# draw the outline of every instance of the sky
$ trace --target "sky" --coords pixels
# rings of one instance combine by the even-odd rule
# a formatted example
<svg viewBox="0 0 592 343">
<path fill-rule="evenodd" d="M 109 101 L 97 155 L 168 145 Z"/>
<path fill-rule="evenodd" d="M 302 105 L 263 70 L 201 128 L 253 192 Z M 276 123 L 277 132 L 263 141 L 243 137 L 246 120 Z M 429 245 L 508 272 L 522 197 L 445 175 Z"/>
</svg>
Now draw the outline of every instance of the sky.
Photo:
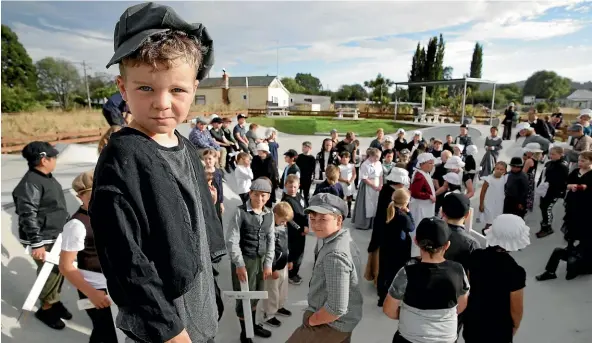
<svg viewBox="0 0 592 343">
<path fill-rule="evenodd" d="M 426 46 L 430 37 L 443 33 L 446 44 L 444 66 L 452 66 L 454 78 L 469 72 L 472 52 L 476 41 L 483 45 L 483 79 L 506 83 L 524 80 L 537 70 L 552 70 L 575 81 L 583 82 L 592 80 L 592 0 L 520 1 L 360 1 L 352 2 L 264 1 L 168 2 L 186 21 L 204 23 L 214 41 L 216 62 L 210 76 L 220 76 L 224 67 L 231 76 L 275 75 L 293 77 L 299 72 L 312 74 L 320 79 L 325 89 L 337 90 L 343 84 L 363 83 L 381 73 L 394 81 L 407 81 L 412 57 L 418 42 Z M 15 32 L 34 61 L 50 56 L 77 62 L 85 61 L 92 73 L 117 74 L 117 67 L 104 68 L 113 53 L 113 32 L 115 24 L 125 9 L 138 2 L 102 2 L 78 1 L 56 2 L 2 1 L 1 21 Z"/>
</svg>

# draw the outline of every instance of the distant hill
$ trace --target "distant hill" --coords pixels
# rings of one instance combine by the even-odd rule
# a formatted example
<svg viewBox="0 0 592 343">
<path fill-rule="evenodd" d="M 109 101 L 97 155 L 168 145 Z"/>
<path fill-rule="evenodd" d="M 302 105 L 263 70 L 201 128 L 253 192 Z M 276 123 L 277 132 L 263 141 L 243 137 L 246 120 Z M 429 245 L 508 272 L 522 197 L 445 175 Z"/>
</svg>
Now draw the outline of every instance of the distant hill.
<svg viewBox="0 0 592 343">
<path fill-rule="evenodd" d="M 578 89 L 588 89 L 592 90 L 592 81 L 589 81 L 584 83 L 576 82 L 572 81 L 571 86 L 571 88 L 575 90 Z M 524 81 L 519 81 L 507 84 L 499 84 L 498 87 L 504 85 L 514 85 L 518 86 L 521 90 L 523 88 L 526 81 L 527 80 L 522 80 Z M 489 90 L 493 89 L 493 85 L 489 84 L 481 84 L 479 88 L 479 90 Z"/>
</svg>

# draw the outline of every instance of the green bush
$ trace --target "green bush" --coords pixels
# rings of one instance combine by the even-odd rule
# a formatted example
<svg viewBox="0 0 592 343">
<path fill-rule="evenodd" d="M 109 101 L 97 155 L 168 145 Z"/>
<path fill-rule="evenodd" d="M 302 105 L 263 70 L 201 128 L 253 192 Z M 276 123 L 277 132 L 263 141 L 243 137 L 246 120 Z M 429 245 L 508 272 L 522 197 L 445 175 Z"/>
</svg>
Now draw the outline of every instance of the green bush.
<svg viewBox="0 0 592 343">
<path fill-rule="evenodd" d="M 536 109 L 538 113 L 545 113 L 548 108 L 548 104 L 545 102 L 541 102 L 536 104 Z"/>
<path fill-rule="evenodd" d="M 430 109 L 433 108 L 434 104 L 434 99 L 431 97 L 427 97 L 426 95 L 425 102 L 425 107 L 426 109 Z"/>
<path fill-rule="evenodd" d="M 19 86 L 13 88 L 3 85 L 1 93 L 2 99 L 1 105 L 1 109 L 3 113 L 11 113 L 18 112 L 29 111 L 39 106 L 38 102 L 36 100 L 34 95 L 25 89 Z"/>
<path fill-rule="evenodd" d="M 413 113 L 413 109 L 411 105 L 407 104 L 402 104 L 404 105 L 399 106 L 397 110 L 399 114 L 411 114 Z"/>
</svg>

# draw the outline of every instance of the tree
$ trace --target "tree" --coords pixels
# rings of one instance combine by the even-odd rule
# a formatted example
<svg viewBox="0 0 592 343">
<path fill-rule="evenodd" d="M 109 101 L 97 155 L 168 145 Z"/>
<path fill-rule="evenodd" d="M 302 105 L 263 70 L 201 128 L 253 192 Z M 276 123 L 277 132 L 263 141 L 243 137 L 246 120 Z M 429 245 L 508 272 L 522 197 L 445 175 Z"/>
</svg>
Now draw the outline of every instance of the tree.
<svg viewBox="0 0 592 343">
<path fill-rule="evenodd" d="M 31 59 L 23 45 L 19 41 L 17 36 L 7 25 L 1 25 L 1 58 L 2 74 L 1 78 L 3 86 L 14 87 L 21 87 L 26 90 L 32 92 L 36 92 L 37 88 L 37 75 L 36 70 Z"/>
<path fill-rule="evenodd" d="M 441 35 L 440 33 L 437 49 L 435 63 L 435 76 L 437 80 L 442 80 L 444 77 L 444 68 L 443 64 L 445 53 L 445 44 L 442 33 Z"/>
<path fill-rule="evenodd" d="M 61 108 L 65 110 L 69 109 L 70 101 L 70 97 L 77 88 L 81 80 L 77 69 L 71 62 L 61 59 L 55 59 L 51 57 L 47 57 L 37 62 L 36 66 L 38 71 L 39 85 L 42 90 L 51 93 L 60 104 Z"/>
<path fill-rule="evenodd" d="M 376 79 L 364 82 L 364 86 L 371 89 L 370 96 L 370 100 L 378 104 L 384 105 L 388 105 L 390 101 L 389 91 L 389 87 L 393 86 L 394 82 L 387 78 L 385 78 L 379 73 L 376 78 Z"/>
<path fill-rule="evenodd" d="M 447 66 L 443 68 L 443 74 L 442 79 L 445 80 L 451 80 L 453 77 L 453 67 L 449 66 Z"/>
<path fill-rule="evenodd" d="M 393 92 L 391 96 L 392 101 L 396 101 L 403 102 L 409 101 L 409 94 L 408 89 L 398 88 L 397 88 L 396 92 Z"/>
<path fill-rule="evenodd" d="M 309 73 L 297 73 L 295 77 L 295 81 L 303 87 L 308 93 L 306 94 L 317 94 L 321 91 L 322 87 L 322 83 L 318 78 L 313 76 Z"/>
<path fill-rule="evenodd" d="M 354 84 L 352 85 L 342 85 L 339 89 L 335 94 L 335 99 L 343 101 L 363 101 L 368 98 L 368 94 L 362 85 L 358 84 Z"/>
<path fill-rule="evenodd" d="M 569 94 L 571 87 L 571 79 L 563 77 L 552 71 L 541 70 L 536 72 L 527 79 L 523 88 L 523 95 L 533 95 L 539 98 L 554 100 L 565 96 Z"/>
<path fill-rule="evenodd" d="M 282 83 L 290 93 L 302 94 L 306 93 L 306 89 L 297 82 L 297 81 L 292 78 L 288 77 L 285 77 L 281 79 Z"/>
<path fill-rule="evenodd" d="M 413 57 L 412 62 L 411 70 L 409 74 L 409 81 L 412 82 L 421 81 L 421 67 L 422 63 L 421 58 L 422 58 L 421 54 L 420 43 L 418 42 L 416 50 Z M 419 87 L 414 86 L 410 86 L 408 90 L 409 96 L 410 101 L 416 101 L 418 97 L 419 91 Z"/>
<path fill-rule="evenodd" d="M 475 45 L 471 62 L 470 71 L 469 77 L 473 78 L 482 78 L 482 73 L 483 53 L 482 46 L 477 42 Z M 471 89 L 479 90 L 479 85 L 471 85 Z"/>
<path fill-rule="evenodd" d="M 438 42 L 437 37 L 432 37 L 429 41 L 427 50 L 425 55 L 423 69 L 423 81 L 431 81 L 436 80 L 436 58 L 438 46 L 437 47 Z M 434 87 L 429 85 L 426 90 L 427 94 L 430 95 L 432 94 Z"/>
</svg>

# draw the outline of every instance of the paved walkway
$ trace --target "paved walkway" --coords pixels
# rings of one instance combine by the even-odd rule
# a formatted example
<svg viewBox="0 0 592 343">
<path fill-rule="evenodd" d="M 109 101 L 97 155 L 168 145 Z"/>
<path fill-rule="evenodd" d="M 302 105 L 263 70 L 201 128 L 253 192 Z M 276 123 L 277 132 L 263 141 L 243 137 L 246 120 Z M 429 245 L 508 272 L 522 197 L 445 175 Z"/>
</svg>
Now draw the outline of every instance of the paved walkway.
<svg viewBox="0 0 592 343">
<path fill-rule="evenodd" d="M 525 250 L 512 254 L 527 271 L 527 287 L 525 293 L 525 310 L 523 322 L 515 342 L 536 343 L 592 343 L 592 328 L 589 323 L 592 316 L 592 301 L 590 297 L 592 286 L 592 277 L 581 277 L 569 282 L 563 279 L 565 272 L 563 264 L 558 271 L 559 279 L 543 283 L 534 282 L 534 276 L 541 272 L 552 249 L 563 244 L 561 237 L 558 233 L 539 241 L 534 236 L 540 217 L 540 211 L 536 210 L 526 218 L 531 228 L 532 245 Z M 88 341 L 91 325 L 86 313 L 76 311 L 77 293 L 69 283 L 65 283 L 62 295 L 64 304 L 74 313 L 74 318 L 68 322 L 65 330 L 56 332 L 46 327 L 34 318 L 33 313 L 27 313 L 17 322 L 22 304 L 35 279 L 34 264 L 16 239 L 16 217 L 11 206 L 11 192 L 27 168 L 20 155 L 2 155 L 2 239 L 1 298 L 2 338 L 3 342 L 45 343 L 49 340 L 64 343 L 78 343 Z M 374 289 L 369 282 L 363 281 L 362 288 L 364 296 L 364 317 L 353 336 L 353 342 L 376 343 L 390 343 L 396 329 L 396 322 L 388 319 L 376 305 L 377 298 Z M 307 281 L 310 277 L 313 261 L 313 249 L 316 238 L 309 235 L 302 270 L 303 284 L 299 286 L 290 285 L 287 307 L 294 311 L 294 316 L 285 320 L 280 328 L 272 329 L 273 335 L 271 339 L 255 339 L 256 342 L 284 342 L 301 322 L 302 302 L 306 300 Z M 62 151 L 55 174 L 65 189 L 71 188 L 70 183 L 77 174 L 93 167 L 96 161 L 96 146 L 67 145 L 57 147 Z M 233 310 L 234 302 L 226 301 L 226 310 L 221 322 L 216 342 L 221 343 L 238 342 L 239 326 Z M 295 136 L 279 133 L 280 152 L 292 148 L 299 151 L 301 142 L 305 140 L 312 141 L 315 152 L 320 148 L 323 137 L 313 136 Z M 236 193 L 232 191 L 234 186 L 230 177 L 229 182 L 224 185 L 226 207 L 228 211 L 224 217 L 225 221 L 229 220 L 232 210 L 240 201 Z M 425 138 L 435 137 L 442 138 L 448 133 L 458 135 L 458 125 L 443 125 L 423 130 Z M 371 232 L 353 229 L 352 235 L 359 246 L 364 262 L 367 256 L 366 251 Z M 220 264 L 220 285 L 223 290 L 231 290 L 229 261 L 226 257 Z M 476 145 L 481 148 L 489 128 L 482 125 L 473 125 L 470 130 Z M 79 204 L 73 194 L 67 190 L 66 195 L 69 210 L 73 213 Z M 556 228 L 561 224 L 562 207 L 559 203 L 556 207 Z M 361 147 L 367 147 L 373 138 L 361 138 Z M 189 127 L 183 124 L 179 129 L 184 135 L 188 135 Z M 483 156 L 481 151 L 476 162 Z M 349 227 L 349 219 L 344 226 Z M 473 205 L 478 206 L 474 198 Z"/>
</svg>

